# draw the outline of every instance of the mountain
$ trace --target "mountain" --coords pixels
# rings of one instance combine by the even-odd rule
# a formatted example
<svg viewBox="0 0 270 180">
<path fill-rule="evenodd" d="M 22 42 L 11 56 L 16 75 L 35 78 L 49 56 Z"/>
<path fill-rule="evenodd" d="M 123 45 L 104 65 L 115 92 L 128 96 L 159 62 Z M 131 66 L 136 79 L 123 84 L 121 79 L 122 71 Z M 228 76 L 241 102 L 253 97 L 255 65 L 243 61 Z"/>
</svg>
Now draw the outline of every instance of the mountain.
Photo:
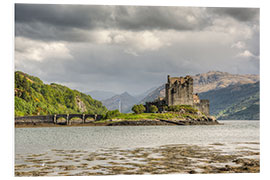
<svg viewBox="0 0 270 180">
<path fill-rule="evenodd" d="M 136 95 L 133 96 L 138 100 L 138 102 L 145 98 L 147 95 L 156 89 L 157 89 L 157 87 L 153 87 L 144 92 L 140 94 Z"/>
<path fill-rule="evenodd" d="M 234 104 L 228 108 L 218 114 L 218 119 L 222 119 L 237 120 L 259 120 L 260 118 L 260 106 L 259 93 L 254 94 L 256 95 L 247 98 L 238 103 Z"/>
<path fill-rule="evenodd" d="M 219 119 L 259 119 L 259 75 L 246 75 L 230 74 L 225 72 L 213 71 L 209 72 L 192 76 L 194 81 L 194 93 L 199 93 L 200 99 L 210 99 L 210 111 L 211 115 L 215 115 Z M 159 97 L 165 97 L 165 83 L 151 92 L 144 98 L 139 102 L 142 103 L 153 101 Z"/>
<path fill-rule="evenodd" d="M 230 74 L 226 72 L 214 71 L 209 71 L 208 73 L 198 74 L 194 76 L 192 76 L 194 84 L 194 93 L 199 93 L 206 92 L 211 90 L 215 90 L 227 87 L 231 85 L 238 84 L 244 84 L 257 83 L 255 82 L 259 81 L 259 75 L 248 74 L 244 75 L 234 74 Z"/>
<path fill-rule="evenodd" d="M 116 95 L 116 93 L 109 91 L 99 91 L 95 90 L 95 91 L 86 92 L 85 94 L 90 95 L 91 97 L 100 101 L 110 98 Z"/>
<path fill-rule="evenodd" d="M 131 95 L 127 92 L 123 93 L 119 95 L 114 95 L 113 97 L 103 100 L 102 101 L 105 106 L 110 110 L 120 109 L 119 108 L 119 102 L 121 99 L 121 112 L 125 113 L 132 112 L 131 109 L 134 105 L 139 103 L 139 101 L 145 97 L 145 96 L 157 88 L 155 87 L 152 88 L 140 94 L 135 95 Z"/>
<path fill-rule="evenodd" d="M 210 99 L 210 113 L 215 116 L 219 119 L 236 119 L 240 120 L 259 119 L 260 100 L 259 91 L 259 82 L 255 83 L 245 84 L 237 84 L 229 85 L 228 87 L 209 91 L 201 93 L 199 95 L 201 99 Z"/>
<path fill-rule="evenodd" d="M 107 109 L 103 106 L 101 102 L 94 99 L 90 96 L 80 92 L 76 90 L 72 90 L 68 87 L 53 83 L 49 85 L 44 83 L 38 78 L 16 70 L 15 75 L 15 116 L 38 115 L 56 114 L 71 113 L 77 113 L 102 114 L 106 113 Z"/>
<path fill-rule="evenodd" d="M 198 74 L 194 76 L 192 76 L 194 84 L 194 93 L 201 93 L 206 92 L 212 90 L 216 90 L 228 87 L 228 86 L 236 84 L 246 84 L 255 83 L 259 81 L 259 75 L 254 75 L 250 74 L 244 75 L 234 74 L 230 74 L 226 72 L 214 71 L 209 71 L 208 73 Z M 145 98 L 140 101 L 140 103 L 144 103 L 148 101 L 152 101 L 159 97 L 165 97 L 165 84 L 163 84 L 156 89 L 149 93 Z"/>
<path fill-rule="evenodd" d="M 138 102 L 138 99 L 129 94 L 130 93 L 125 92 L 119 95 L 116 95 L 108 99 L 102 101 L 102 102 L 107 109 L 112 110 L 119 109 L 119 105 L 120 103 L 122 113 L 126 113 L 131 111 L 132 106 Z"/>
<path fill-rule="evenodd" d="M 155 89 L 147 95 L 141 100 L 140 100 L 139 104 L 145 104 L 143 103 L 153 101 L 159 97 L 165 97 L 165 84 L 162 85 Z"/>
</svg>

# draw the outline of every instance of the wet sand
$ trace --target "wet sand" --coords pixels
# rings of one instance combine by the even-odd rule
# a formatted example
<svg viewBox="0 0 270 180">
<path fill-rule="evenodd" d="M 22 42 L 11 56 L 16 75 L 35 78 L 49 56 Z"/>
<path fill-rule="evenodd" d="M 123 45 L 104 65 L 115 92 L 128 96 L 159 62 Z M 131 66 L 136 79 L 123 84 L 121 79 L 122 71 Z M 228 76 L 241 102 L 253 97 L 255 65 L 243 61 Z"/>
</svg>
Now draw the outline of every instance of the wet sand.
<svg viewBox="0 0 270 180">
<path fill-rule="evenodd" d="M 199 173 L 203 174 L 208 173 L 260 173 L 260 163 L 259 142 L 241 142 L 228 144 L 217 143 L 206 145 L 197 145 L 177 144 L 165 145 L 157 147 L 142 147 L 130 149 L 111 148 L 101 149 L 97 151 L 77 150 L 52 149 L 41 154 L 23 154 L 25 155 L 16 154 L 15 159 L 15 176 L 78 176 L 101 175 L 117 175 L 122 174 L 126 175 L 133 174 L 176 174 L 180 173 L 191 174 Z"/>
</svg>

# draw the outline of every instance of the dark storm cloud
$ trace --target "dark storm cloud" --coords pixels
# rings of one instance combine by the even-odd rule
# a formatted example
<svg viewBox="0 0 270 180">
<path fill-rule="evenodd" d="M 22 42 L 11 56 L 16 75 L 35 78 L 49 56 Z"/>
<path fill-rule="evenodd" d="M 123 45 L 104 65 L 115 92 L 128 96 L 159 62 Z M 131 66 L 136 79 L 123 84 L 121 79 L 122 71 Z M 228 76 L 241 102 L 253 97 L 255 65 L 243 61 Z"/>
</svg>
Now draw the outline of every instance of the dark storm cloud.
<svg viewBox="0 0 270 180">
<path fill-rule="evenodd" d="M 186 30 L 199 29 L 203 27 L 207 24 L 207 17 L 199 16 L 204 14 L 195 13 L 201 11 L 199 8 L 188 9 L 183 7 L 160 7 L 126 6 L 109 6 L 65 5 L 50 5 L 16 4 L 15 9 L 15 21 L 19 23 L 25 23 L 29 24 L 34 23 L 43 23 L 57 27 L 70 28 L 81 28 L 85 29 L 100 28 L 115 28 L 131 30 L 160 29 L 169 29 Z M 194 18 L 200 18 L 198 22 L 194 23 L 188 23 L 186 16 L 194 16 Z"/>
<path fill-rule="evenodd" d="M 32 39 L 46 41 L 63 41 L 78 42 L 87 41 L 89 40 L 85 34 L 85 33 L 78 31 L 78 29 L 59 27 L 60 26 L 57 27 L 52 25 L 48 25 L 43 23 L 16 23 L 15 35 L 17 36 L 26 37 Z"/>
<path fill-rule="evenodd" d="M 71 88 L 83 91 L 100 90 L 113 91 L 117 93 L 127 91 L 135 94 L 164 83 L 168 74 L 175 76 L 182 76 L 206 72 L 212 70 L 226 71 L 232 73 L 259 73 L 259 9 L 211 8 L 170 7 L 103 6 L 67 5 L 44 5 L 16 4 L 15 9 L 15 69 L 20 70 L 39 77 L 47 83 L 54 82 L 65 85 Z"/>
<path fill-rule="evenodd" d="M 188 9 L 184 7 L 132 7 L 116 6 L 114 14 L 116 26 L 124 29 L 131 30 L 142 30 L 149 29 L 147 30 L 157 29 L 162 30 L 173 29 L 182 31 L 189 30 L 198 30 L 202 29 L 210 23 L 208 17 L 204 13 L 203 9 L 193 8 Z M 188 16 L 193 18 L 197 21 L 192 22 L 188 21 Z"/>
<path fill-rule="evenodd" d="M 172 7 L 157 7 L 123 6 L 104 6 L 70 5 L 45 5 L 23 4 L 15 4 L 15 32 L 16 36 L 22 36 L 35 39 L 48 40 L 80 41 L 89 41 L 89 39 L 84 39 L 85 35 L 78 33 L 78 30 L 85 30 L 89 31 L 97 29 L 115 29 L 135 31 L 152 30 L 166 30 L 171 29 L 183 31 L 192 30 L 200 30 L 209 25 L 211 22 L 209 18 L 202 9 L 196 8 Z"/>
<path fill-rule="evenodd" d="M 229 16 L 239 21 L 247 22 L 249 21 L 258 20 L 259 16 L 259 8 L 208 8 L 208 11 L 223 16 Z"/>
<path fill-rule="evenodd" d="M 73 41 L 87 41 L 87 39 L 83 33 L 77 30 L 84 29 L 92 29 L 100 27 L 104 28 L 110 25 L 110 12 L 111 7 L 103 6 L 93 6 L 63 5 L 50 5 L 44 4 L 40 5 L 34 4 L 15 4 L 15 35 L 20 36 L 27 37 L 32 39 L 47 40 L 58 41 L 56 40 Z"/>
<path fill-rule="evenodd" d="M 111 7 L 101 6 L 91 6 L 91 7 L 80 5 L 82 6 L 74 5 L 53 5 L 41 4 L 43 5 L 35 4 L 15 4 L 15 21 L 18 22 L 30 24 L 35 23 L 42 23 L 56 27 L 60 28 L 93 28 L 97 26 L 101 21 L 103 26 L 104 26 L 108 23 L 105 21 L 109 20 L 110 11 Z"/>
</svg>

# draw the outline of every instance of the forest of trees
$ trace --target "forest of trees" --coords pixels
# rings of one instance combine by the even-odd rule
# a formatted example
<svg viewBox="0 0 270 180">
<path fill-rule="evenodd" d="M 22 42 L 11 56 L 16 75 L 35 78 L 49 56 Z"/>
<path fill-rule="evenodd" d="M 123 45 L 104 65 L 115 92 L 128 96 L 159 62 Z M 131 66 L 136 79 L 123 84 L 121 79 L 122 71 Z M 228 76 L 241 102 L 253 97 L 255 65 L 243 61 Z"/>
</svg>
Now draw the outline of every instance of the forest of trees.
<svg viewBox="0 0 270 180">
<path fill-rule="evenodd" d="M 104 114 L 108 111 L 105 106 L 103 106 L 101 102 L 91 98 L 91 96 L 82 93 L 76 90 L 71 90 L 70 88 L 57 84 L 53 83 L 49 85 L 44 83 L 38 78 L 16 70 L 15 75 L 15 116 L 38 115 L 56 114 L 69 113 L 86 113 L 93 114 L 91 113 L 100 114 Z M 84 108 L 80 108 L 76 100 L 79 100 L 84 104 Z"/>
</svg>

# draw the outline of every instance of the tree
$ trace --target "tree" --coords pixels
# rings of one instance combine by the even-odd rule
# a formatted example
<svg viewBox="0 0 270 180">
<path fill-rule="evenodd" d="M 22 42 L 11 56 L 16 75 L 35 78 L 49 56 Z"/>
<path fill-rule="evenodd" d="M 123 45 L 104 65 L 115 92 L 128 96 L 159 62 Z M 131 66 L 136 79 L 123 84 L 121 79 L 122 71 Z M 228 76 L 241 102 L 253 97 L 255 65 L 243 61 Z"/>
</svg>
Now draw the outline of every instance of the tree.
<svg viewBox="0 0 270 180">
<path fill-rule="evenodd" d="M 28 81 L 26 77 L 24 77 L 22 83 L 22 87 L 23 85 L 24 90 L 29 91 L 30 91 L 30 86 Z"/>
<path fill-rule="evenodd" d="M 150 105 L 149 110 L 151 113 L 156 113 L 158 110 L 158 108 L 154 105 Z"/>
<path fill-rule="evenodd" d="M 110 119 L 120 115 L 121 114 L 117 108 L 116 110 L 108 111 L 105 116 L 105 119 Z"/>
<path fill-rule="evenodd" d="M 145 108 L 142 104 L 138 105 L 134 105 L 132 108 L 132 110 L 135 114 L 139 114 L 143 113 L 146 109 Z"/>
<path fill-rule="evenodd" d="M 31 98 L 28 92 L 27 91 L 23 91 L 22 93 L 22 97 L 21 95 L 22 99 L 23 99 L 28 102 L 29 100 L 30 102 Z"/>
</svg>

